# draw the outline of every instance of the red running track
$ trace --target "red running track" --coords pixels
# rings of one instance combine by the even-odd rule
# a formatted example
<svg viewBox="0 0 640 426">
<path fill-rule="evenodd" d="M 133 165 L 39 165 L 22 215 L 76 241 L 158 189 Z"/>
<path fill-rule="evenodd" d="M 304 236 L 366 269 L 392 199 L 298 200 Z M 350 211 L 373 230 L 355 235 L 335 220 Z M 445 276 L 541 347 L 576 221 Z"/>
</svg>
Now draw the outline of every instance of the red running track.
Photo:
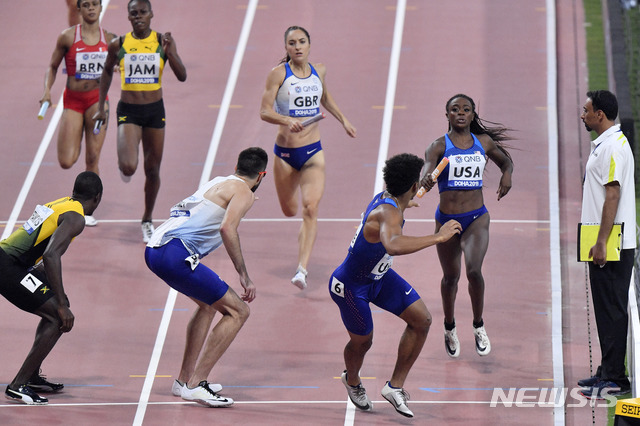
<svg viewBox="0 0 640 426">
<path fill-rule="evenodd" d="M 128 185 L 119 180 L 115 148 L 115 119 L 112 115 L 100 165 L 106 193 L 96 214 L 100 226 L 86 229 L 63 258 L 65 285 L 77 321 L 73 331 L 63 337 L 44 364 L 44 374 L 67 385 L 63 393 L 51 395 L 49 407 L 0 404 L 2 424 L 199 424 L 212 420 L 219 424 L 389 424 L 395 423 L 470 424 L 554 424 L 554 407 L 489 406 L 495 388 L 553 388 L 548 151 L 546 1 L 487 0 L 465 3 L 408 1 L 406 8 L 387 156 L 406 151 L 421 155 L 428 144 L 447 130 L 443 105 L 452 94 L 464 91 L 477 101 L 481 116 L 516 128 L 514 188 L 499 204 L 495 199 L 499 171 L 490 165 L 484 199 L 492 216 L 491 242 L 484 269 L 487 284 L 485 318 L 494 351 L 484 359 L 474 353 L 469 299 L 462 285 L 456 308 L 463 354 L 456 361 L 448 358 L 443 348 L 439 288 L 440 270 L 434 249 L 395 259 L 395 269 L 417 287 L 435 319 L 430 336 L 406 383 L 415 420 L 401 418 L 379 394 L 393 367 L 402 321 L 375 310 L 375 340 L 361 373 L 376 407 L 372 413 L 354 412 L 338 377 L 343 367 L 342 352 L 347 336 L 325 286 L 332 270 L 342 260 L 363 209 L 373 194 L 383 122 L 396 12 L 395 1 L 285 1 L 259 2 L 210 175 L 231 174 L 239 149 L 256 144 L 271 152 L 276 128 L 259 120 L 258 108 L 266 74 L 283 56 L 283 30 L 293 24 L 305 26 L 313 38 L 311 62 L 324 62 L 328 68 L 327 83 L 341 108 L 358 129 L 358 138 L 352 141 L 332 117 L 321 122 L 328 174 L 317 243 L 311 260 L 309 289 L 301 293 L 288 282 L 296 266 L 298 220 L 284 220 L 270 179 L 260 188 L 259 199 L 240 229 L 246 262 L 259 291 L 249 321 L 211 375 L 237 403 L 230 409 L 211 411 L 171 396 L 170 386 L 180 366 L 186 324 L 193 309 L 191 301 L 178 295 L 148 395 L 144 386 L 169 289 L 145 268 L 138 221 L 142 212 L 142 171 Z M 153 29 L 172 32 L 189 75 L 184 85 L 168 73 L 164 84 L 167 128 L 161 187 L 155 214 L 159 223 L 173 204 L 195 189 L 201 177 L 248 6 L 243 1 L 197 0 L 186 2 L 154 0 Z M 42 123 L 36 120 L 43 75 L 58 33 L 65 27 L 66 15 L 62 2 L 36 0 L 2 5 L 0 23 L 10 41 L 0 73 L 0 123 L 3 133 L 0 166 L 0 219 L 8 221 L 53 112 Z M 575 229 L 580 207 L 581 147 L 588 138 L 577 118 L 585 89 L 584 46 L 581 5 L 569 0 L 557 0 L 560 227 L 563 295 L 564 379 L 567 388 L 589 372 L 583 271 L 575 259 Z M 1 335 L 0 383 L 11 381 L 30 345 L 37 319 L 16 309 L 2 298 L 0 305 Z M 26 219 L 34 205 L 68 193 L 83 161 L 66 172 L 56 164 L 55 137 L 45 154 L 18 214 L 18 224 Z M 406 234 L 432 233 L 436 194 L 422 198 L 421 207 L 407 212 Z M 118 35 L 130 30 L 125 0 L 111 0 L 102 25 Z M 238 289 L 234 271 L 223 250 L 204 260 Z M 572 406 L 567 399 L 565 424 L 590 424 L 592 409 Z M 59 99 L 64 79 L 59 75 L 51 97 Z M 118 99 L 117 77 L 111 91 L 112 109 Z M 607 410 L 597 406 L 594 416 L 601 423 Z"/>
</svg>

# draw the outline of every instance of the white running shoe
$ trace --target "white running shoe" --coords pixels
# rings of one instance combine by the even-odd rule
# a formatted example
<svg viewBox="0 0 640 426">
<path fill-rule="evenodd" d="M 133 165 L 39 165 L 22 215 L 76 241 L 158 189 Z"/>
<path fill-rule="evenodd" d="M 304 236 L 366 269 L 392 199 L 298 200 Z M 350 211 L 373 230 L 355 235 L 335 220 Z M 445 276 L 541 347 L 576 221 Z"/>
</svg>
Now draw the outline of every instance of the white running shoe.
<svg viewBox="0 0 640 426">
<path fill-rule="evenodd" d="M 85 225 L 89 227 L 93 227 L 97 225 L 98 223 L 98 221 L 91 215 L 85 215 Z"/>
<path fill-rule="evenodd" d="M 234 401 L 230 398 L 223 397 L 219 395 L 211 389 L 206 381 L 201 381 L 196 388 L 192 389 L 185 385 L 182 388 L 181 395 L 182 399 L 189 401 L 193 401 L 208 407 L 226 407 L 232 405 Z"/>
<path fill-rule="evenodd" d="M 448 355 L 453 358 L 457 358 L 460 353 L 460 346 L 455 326 L 451 331 L 445 329 L 444 335 L 445 341 L 445 348 Z"/>
<path fill-rule="evenodd" d="M 386 383 L 381 392 L 382 396 L 393 405 L 397 412 L 406 417 L 414 417 L 413 412 L 408 408 L 406 404 L 410 398 L 409 394 L 402 388 L 394 388 L 390 386 L 389 382 Z"/>
<path fill-rule="evenodd" d="M 295 286 L 299 288 L 300 290 L 304 290 L 307 286 L 306 278 L 308 273 L 305 269 L 300 266 L 299 266 L 296 273 L 292 279 L 291 278 L 291 283 Z"/>
<path fill-rule="evenodd" d="M 357 386 L 352 386 L 348 384 L 347 379 L 347 374 L 345 369 L 341 376 L 341 380 L 347 390 L 349 398 L 356 407 L 361 410 L 366 411 L 372 411 L 373 405 L 371 401 L 366 394 L 365 388 L 363 387 L 361 383 Z"/>
<path fill-rule="evenodd" d="M 143 236 L 143 241 L 144 243 L 148 243 L 154 231 L 154 227 L 152 222 L 150 221 L 144 221 L 141 223 L 141 227 Z"/>
<path fill-rule="evenodd" d="M 185 384 L 176 379 L 173 383 L 172 386 L 172 395 L 180 397 L 182 392 L 182 388 L 186 385 Z M 222 390 L 222 386 L 219 384 L 209 383 L 209 388 L 214 392 L 219 392 Z"/>
<path fill-rule="evenodd" d="M 484 326 L 480 326 L 482 327 L 474 328 L 475 342 L 476 349 L 477 353 L 481 356 L 485 356 L 489 354 L 491 350 L 491 346 L 490 341 L 485 330 Z"/>
</svg>

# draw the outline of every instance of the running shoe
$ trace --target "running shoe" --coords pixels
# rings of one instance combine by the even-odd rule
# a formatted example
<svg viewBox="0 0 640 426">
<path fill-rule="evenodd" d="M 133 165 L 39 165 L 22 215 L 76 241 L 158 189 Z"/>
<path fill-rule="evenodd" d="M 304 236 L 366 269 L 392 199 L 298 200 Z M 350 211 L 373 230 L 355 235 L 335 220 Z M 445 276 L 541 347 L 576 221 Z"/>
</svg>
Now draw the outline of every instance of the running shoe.
<svg viewBox="0 0 640 426">
<path fill-rule="evenodd" d="M 371 401 L 366 394 L 366 391 L 361 382 L 358 386 L 352 386 L 348 384 L 347 379 L 347 373 L 345 369 L 341 376 L 341 380 L 347 390 L 350 399 L 355 406 L 359 409 L 365 411 L 372 411 L 373 406 Z"/>
<path fill-rule="evenodd" d="M 5 391 L 5 397 L 10 400 L 18 401 L 24 403 L 28 405 L 44 405 L 48 404 L 48 399 L 40 396 L 33 390 L 29 386 L 25 385 L 21 385 L 17 390 L 10 389 L 8 385 Z"/>
<path fill-rule="evenodd" d="M 304 268 L 300 267 L 298 267 L 298 269 L 291 281 L 292 284 L 297 287 L 301 290 L 304 290 L 307 286 L 306 278 L 308 273 L 307 272 Z"/>
<path fill-rule="evenodd" d="M 126 183 L 130 182 L 131 180 L 131 176 L 126 176 L 120 169 L 120 176 L 122 181 Z"/>
<path fill-rule="evenodd" d="M 605 380 L 599 380 L 596 384 L 589 388 L 582 389 L 580 393 L 588 399 L 593 399 L 602 400 L 607 399 L 607 396 L 612 396 L 617 397 L 631 392 L 630 387 L 622 387 L 614 382 Z"/>
<path fill-rule="evenodd" d="M 600 380 L 600 378 L 599 377 L 594 375 L 588 378 L 582 379 L 577 382 L 578 386 L 588 388 L 592 387 L 597 384 Z"/>
<path fill-rule="evenodd" d="M 444 334 L 445 344 L 445 348 L 448 355 L 453 358 L 457 358 L 460 353 L 460 346 L 455 326 L 452 330 L 445 330 Z"/>
<path fill-rule="evenodd" d="M 154 231 L 154 227 L 152 222 L 150 221 L 143 221 L 142 223 L 141 221 L 141 226 L 143 237 L 143 241 L 144 243 L 148 243 Z"/>
<path fill-rule="evenodd" d="M 411 410 L 406 405 L 410 398 L 409 394 L 402 388 L 394 388 L 390 386 L 389 382 L 386 383 L 381 392 L 382 396 L 393 405 L 397 412 L 406 417 L 412 418 L 414 416 Z"/>
<path fill-rule="evenodd" d="M 85 225 L 89 227 L 92 227 L 97 226 L 98 222 L 92 215 L 85 215 Z"/>
<path fill-rule="evenodd" d="M 182 388 L 186 385 L 185 384 L 176 379 L 173 383 L 172 386 L 172 395 L 180 397 L 182 392 Z M 223 387 L 219 384 L 209 383 L 209 386 L 212 391 L 216 392 L 216 393 L 221 391 Z"/>
<path fill-rule="evenodd" d="M 27 384 L 28 387 L 37 392 L 56 392 L 61 390 L 64 388 L 64 384 L 58 383 L 52 383 L 46 380 L 46 377 L 39 374 L 34 379 L 30 380 Z"/>
<path fill-rule="evenodd" d="M 182 388 L 181 396 L 183 400 L 192 401 L 208 407 L 226 407 L 232 405 L 234 401 L 230 398 L 223 397 L 219 395 L 211 389 L 206 381 L 201 381 L 197 387 L 192 389 L 185 385 Z"/>
<path fill-rule="evenodd" d="M 491 346 L 490 341 L 485 330 L 484 326 L 476 328 L 474 326 L 475 344 L 477 353 L 481 356 L 485 356 L 489 354 L 491 350 Z"/>
</svg>

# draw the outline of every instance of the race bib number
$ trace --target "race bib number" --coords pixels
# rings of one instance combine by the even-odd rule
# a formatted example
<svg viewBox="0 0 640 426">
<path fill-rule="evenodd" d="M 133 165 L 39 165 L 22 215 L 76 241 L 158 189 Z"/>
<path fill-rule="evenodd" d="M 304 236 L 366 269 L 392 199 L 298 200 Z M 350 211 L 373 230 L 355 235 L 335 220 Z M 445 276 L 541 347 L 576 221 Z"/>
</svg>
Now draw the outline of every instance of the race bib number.
<svg viewBox="0 0 640 426">
<path fill-rule="evenodd" d="M 131 54 L 129 53 L 124 55 L 124 63 L 125 83 L 130 84 L 155 84 L 159 82 L 160 72 L 160 53 L 139 53 Z"/>
<path fill-rule="evenodd" d="M 381 279 L 384 275 L 390 268 L 393 262 L 393 257 L 386 253 L 383 257 L 373 269 L 369 275 L 369 279 L 377 280 Z"/>
<path fill-rule="evenodd" d="M 481 188 L 483 171 L 486 164 L 486 159 L 479 151 L 473 154 L 457 155 L 450 156 L 448 181 L 449 180 L 451 186 L 463 188 Z"/>
<path fill-rule="evenodd" d="M 30 235 L 49 217 L 53 214 L 54 210 L 48 207 L 40 205 L 37 205 L 34 211 L 29 220 L 23 224 L 23 229 Z"/>
<path fill-rule="evenodd" d="M 36 293 L 35 292 L 40 285 L 42 285 L 42 281 L 41 281 L 29 272 L 20 282 L 24 287 L 32 293 Z"/>
<path fill-rule="evenodd" d="M 192 271 L 194 271 L 200 262 L 199 256 L 196 253 L 185 258 L 185 262 L 189 265 Z"/>
<path fill-rule="evenodd" d="M 92 80 L 99 79 L 101 76 L 105 61 L 107 56 L 107 51 L 102 52 L 78 52 L 76 55 L 76 71 L 75 78 L 83 80 Z"/>
<path fill-rule="evenodd" d="M 170 217 L 178 218 L 183 217 L 187 218 L 191 216 L 191 210 L 203 201 L 201 198 L 197 198 L 193 196 L 191 196 L 174 205 L 171 209 L 170 213 Z"/>
<path fill-rule="evenodd" d="M 289 90 L 289 116 L 296 117 L 308 117 L 316 115 L 320 112 L 320 104 L 322 93 L 322 84 L 318 77 L 312 76 L 311 81 L 307 82 L 298 81 L 290 85 Z"/>
<path fill-rule="evenodd" d="M 336 295 L 340 297 L 345 297 L 344 292 L 344 283 L 341 282 L 334 277 L 332 279 L 331 288 L 331 292 Z"/>
</svg>

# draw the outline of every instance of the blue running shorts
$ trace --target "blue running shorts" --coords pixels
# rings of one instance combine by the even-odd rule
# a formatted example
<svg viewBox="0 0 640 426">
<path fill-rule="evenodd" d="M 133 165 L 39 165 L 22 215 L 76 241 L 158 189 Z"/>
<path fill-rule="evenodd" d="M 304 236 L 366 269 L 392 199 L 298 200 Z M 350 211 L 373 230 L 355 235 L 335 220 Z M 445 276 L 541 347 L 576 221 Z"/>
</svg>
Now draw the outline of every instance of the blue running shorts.
<svg viewBox="0 0 640 426">
<path fill-rule="evenodd" d="M 418 292 L 405 280 L 392 269 L 388 270 L 380 280 L 369 280 L 362 284 L 350 283 L 348 277 L 344 277 L 339 267 L 331 277 L 329 283 L 329 289 L 332 299 L 339 307 L 343 323 L 349 332 L 364 336 L 372 333 L 373 325 L 370 304 L 371 303 L 397 316 L 401 315 L 404 310 L 420 298 Z"/>
<path fill-rule="evenodd" d="M 170 286 L 181 293 L 210 305 L 222 298 L 230 288 L 215 272 L 200 262 L 193 271 L 190 264 L 186 259 L 191 255 L 179 239 L 174 238 L 161 247 L 147 247 L 145 253 L 145 261 L 150 270 L 163 280 Z"/>
</svg>

